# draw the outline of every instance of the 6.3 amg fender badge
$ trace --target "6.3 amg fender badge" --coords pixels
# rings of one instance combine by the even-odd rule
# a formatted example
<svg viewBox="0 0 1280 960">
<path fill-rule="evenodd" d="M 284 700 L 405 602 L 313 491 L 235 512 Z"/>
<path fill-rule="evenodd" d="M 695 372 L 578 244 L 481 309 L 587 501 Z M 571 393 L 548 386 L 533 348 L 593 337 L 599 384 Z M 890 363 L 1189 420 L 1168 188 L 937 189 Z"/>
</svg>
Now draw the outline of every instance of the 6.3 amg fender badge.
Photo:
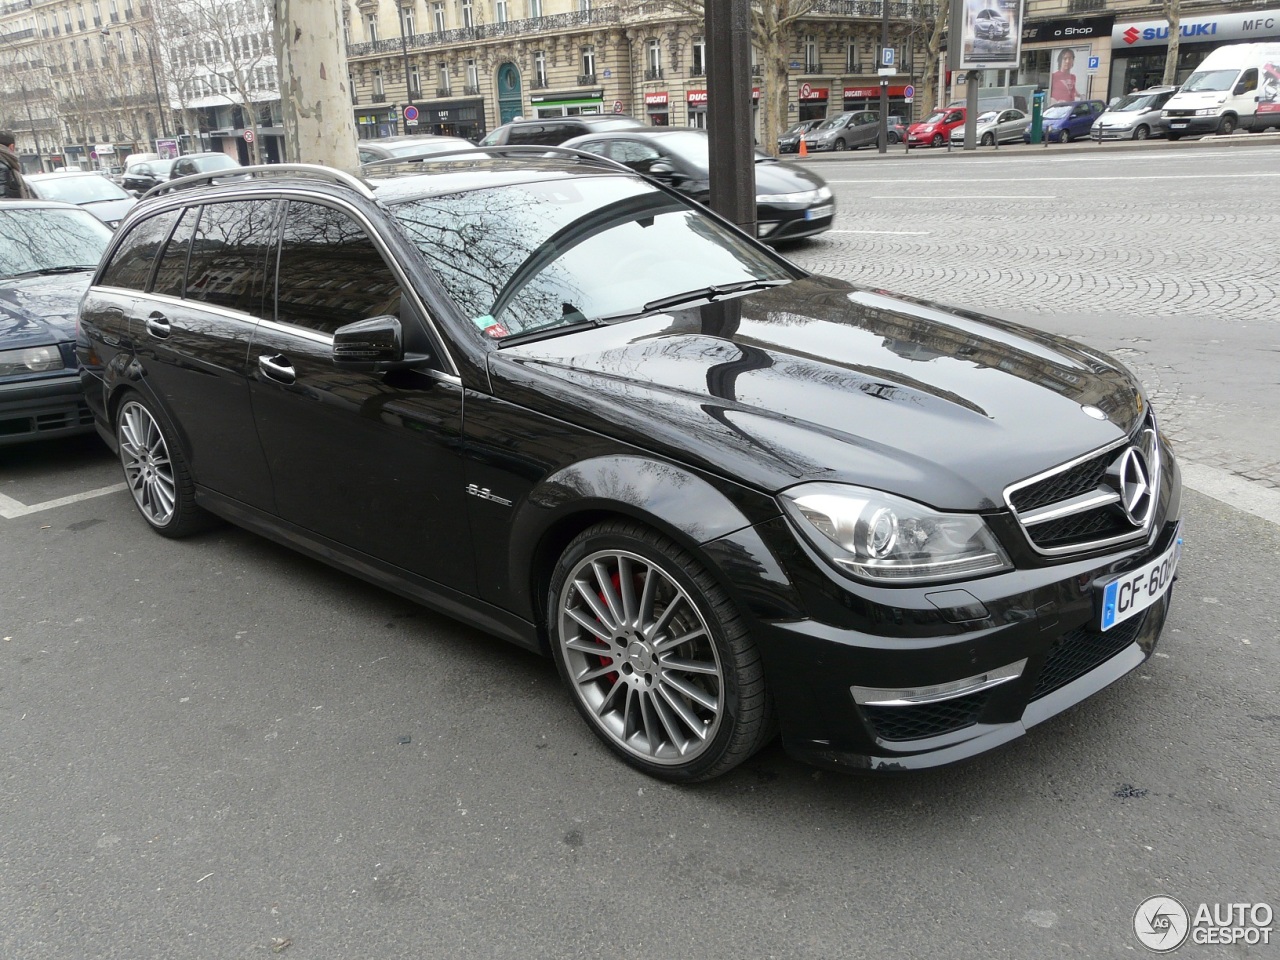
<svg viewBox="0 0 1280 960">
<path fill-rule="evenodd" d="M 476 484 L 468 484 L 466 488 L 467 493 L 478 498 L 491 501 L 506 506 L 510 506 L 512 501 L 493 494 L 488 487 L 480 487 Z"/>
</svg>

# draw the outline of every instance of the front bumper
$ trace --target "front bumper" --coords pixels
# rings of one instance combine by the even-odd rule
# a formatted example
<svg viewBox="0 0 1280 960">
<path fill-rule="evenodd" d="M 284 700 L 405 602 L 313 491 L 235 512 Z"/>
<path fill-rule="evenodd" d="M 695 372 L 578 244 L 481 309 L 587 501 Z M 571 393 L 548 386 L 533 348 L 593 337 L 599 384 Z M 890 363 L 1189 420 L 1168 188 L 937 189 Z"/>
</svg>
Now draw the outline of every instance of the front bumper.
<svg viewBox="0 0 1280 960">
<path fill-rule="evenodd" d="M 1217 115 L 1205 117 L 1168 117 L 1165 126 L 1168 132 L 1176 136 L 1187 135 L 1201 135 L 1215 133 L 1221 118 Z"/>
<path fill-rule="evenodd" d="M 77 370 L 72 369 L 39 378 L 0 382 L 0 446 L 85 433 L 93 431 L 93 416 L 84 399 Z"/>
<path fill-rule="evenodd" d="M 843 580 L 792 533 L 785 519 L 755 527 L 797 590 L 794 613 L 783 610 L 757 622 L 755 631 L 778 714 L 785 749 L 802 762 L 854 771 L 884 772 L 926 769 L 966 760 L 1008 742 L 1115 682 L 1151 656 L 1164 624 L 1173 588 L 1145 610 L 1105 631 L 1099 629 L 1102 584 L 1142 568 L 1169 551 L 1179 534 L 1180 483 L 1176 464 L 1168 462 L 1159 522 L 1141 545 L 1069 562 L 1024 566 L 1005 574 L 965 582 L 910 588 L 872 587 Z M 942 693 L 923 702 L 867 695 L 867 688 L 877 691 L 935 689 Z"/>
<path fill-rule="evenodd" d="M 781 209 L 761 204 L 757 209 L 757 234 L 760 240 L 766 243 L 772 243 L 797 240 L 823 233 L 833 226 L 836 202 L 832 199 L 823 204 L 803 210 Z"/>
</svg>

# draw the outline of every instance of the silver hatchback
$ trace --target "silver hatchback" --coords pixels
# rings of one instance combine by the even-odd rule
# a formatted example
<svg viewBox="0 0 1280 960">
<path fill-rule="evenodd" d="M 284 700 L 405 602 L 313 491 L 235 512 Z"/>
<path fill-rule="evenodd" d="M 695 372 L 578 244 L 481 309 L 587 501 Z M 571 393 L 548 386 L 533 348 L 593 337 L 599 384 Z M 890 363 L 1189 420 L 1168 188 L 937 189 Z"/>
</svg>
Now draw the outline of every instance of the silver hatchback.
<svg viewBox="0 0 1280 960">
<path fill-rule="evenodd" d="M 1160 86 L 1141 91 L 1114 100 L 1092 125 L 1090 133 L 1091 138 L 1096 141 L 1122 139 L 1144 140 L 1154 136 L 1165 136 L 1168 130 L 1167 123 L 1161 117 L 1163 105 L 1179 90 L 1177 86 Z"/>
</svg>

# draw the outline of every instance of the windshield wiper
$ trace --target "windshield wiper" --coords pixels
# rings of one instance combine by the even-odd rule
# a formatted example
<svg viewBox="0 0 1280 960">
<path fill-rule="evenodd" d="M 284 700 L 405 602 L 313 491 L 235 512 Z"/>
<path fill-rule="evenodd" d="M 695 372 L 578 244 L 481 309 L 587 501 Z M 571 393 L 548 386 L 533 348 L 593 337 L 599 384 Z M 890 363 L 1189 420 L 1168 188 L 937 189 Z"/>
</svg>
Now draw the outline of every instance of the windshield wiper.
<svg viewBox="0 0 1280 960">
<path fill-rule="evenodd" d="M 778 279 L 774 280 L 749 280 L 729 284 L 711 285 L 701 289 L 673 295 L 648 302 L 644 305 L 642 313 L 648 313 L 657 311 L 684 303 L 705 299 L 711 301 L 728 294 L 767 288 L 790 283 L 791 279 Z"/>
<path fill-rule="evenodd" d="M 585 320 L 569 324 L 554 326 L 546 326 L 506 336 L 496 341 L 499 348 L 548 339 L 597 327 L 602 325 L 599 320 Z"/>
<path fill-rule="evenodd" d="M 68 265 L 70 266 L 50 267 L 27 271 L 15 275 L 13 276 L 20 277 L 41 276 L 74 273 L 78 272 L 91 271 L 96 269 L 96 265 Z"/>
</svg>

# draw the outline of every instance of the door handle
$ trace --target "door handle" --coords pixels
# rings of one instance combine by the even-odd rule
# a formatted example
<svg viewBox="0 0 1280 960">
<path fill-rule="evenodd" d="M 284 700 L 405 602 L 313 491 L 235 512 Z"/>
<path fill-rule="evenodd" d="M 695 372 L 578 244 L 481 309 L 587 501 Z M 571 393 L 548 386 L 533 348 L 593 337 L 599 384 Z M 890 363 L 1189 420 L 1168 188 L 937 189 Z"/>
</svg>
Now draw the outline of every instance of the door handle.
<svg viewBox="0 0 1280 960">
<path fill-rule="evenodd" d="M 146 319 L 146 328 L 149 334 L 160 339 L 165 339 L 169 337 L 172 331 L 171 325 L 167 318 L 161 314 L 154 313 Z"/>
<path fill-rule="evenodd" d="M 261 372 L 270 379 L 286 384 L 293 384 L 297 378 L 293 367 L 286 357 L 278 355 L 263 355 L 258 357 L 258 365 Z"/>
</svg>

